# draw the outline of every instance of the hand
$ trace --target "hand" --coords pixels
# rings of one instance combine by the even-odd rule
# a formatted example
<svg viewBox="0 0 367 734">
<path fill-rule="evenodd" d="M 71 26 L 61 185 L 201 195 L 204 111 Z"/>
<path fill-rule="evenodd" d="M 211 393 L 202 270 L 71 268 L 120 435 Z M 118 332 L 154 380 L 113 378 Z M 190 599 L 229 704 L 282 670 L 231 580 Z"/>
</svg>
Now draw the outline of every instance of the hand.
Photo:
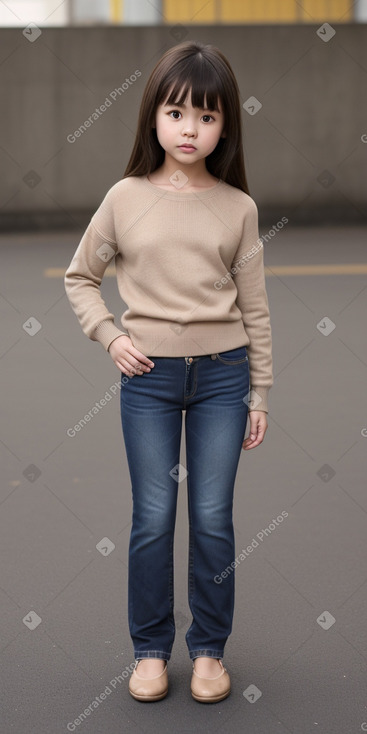
<svg viewBox="0 0 367 734">
<path fill-rule="evenodd" d="M 268 427 L 267 418 L 267 413 L 264 411 L 249 411 L 248 413 L 250 421 L 250 433 L 248 437 L 244 441 L 242 447 L 245 450 L 251 449 L 256 447 L 263 441 L 266 431 Z"/>
<path fill-rule="evenodd" d="M 123 373 L 129 377 L 133 376 L 135 374 L 141 374 L 145 372 L 150 372 L 152 367 L 154 367 L 154 363 L 132 345 L 132 341 L 128 335 L 122 335 L 113 340 L 108 350 L 115 364 Z"/>
</svg>

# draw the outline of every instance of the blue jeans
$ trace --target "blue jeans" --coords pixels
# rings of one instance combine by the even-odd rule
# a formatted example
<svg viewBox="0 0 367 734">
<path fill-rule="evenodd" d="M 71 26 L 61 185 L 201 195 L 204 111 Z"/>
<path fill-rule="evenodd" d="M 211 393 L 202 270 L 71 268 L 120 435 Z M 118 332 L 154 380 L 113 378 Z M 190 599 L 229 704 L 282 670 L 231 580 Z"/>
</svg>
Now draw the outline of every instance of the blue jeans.
<svg viewBox="0 0 367 734">
<path fill-rule="evenodd" d="M 155 364 L 151 372 L 126 378 L 121 387 L 121 420 L 132 488 L 133 508 L 129 550 L 128 617 L 135 659 L 152 657 L 169 660 L 175 636 L 173 555 L 178 485 L 184 477 L 179 472 L 179 458 L 182 424 L 182 410 L 185 410 L 186 463 L 189 525 L 188 600 L 193 619 L 185 638 L 190 658 L 201 656 L 222 658 L 226 641 L 231 632 L 234 608 L 234 568 L 219 576 L 236 559 L 232 513 L 234 485 L 248 417 L 249 367 L 246 345 L 213 355 L 178 357 L 158 357 L 147 355 Z"/>
</svg>

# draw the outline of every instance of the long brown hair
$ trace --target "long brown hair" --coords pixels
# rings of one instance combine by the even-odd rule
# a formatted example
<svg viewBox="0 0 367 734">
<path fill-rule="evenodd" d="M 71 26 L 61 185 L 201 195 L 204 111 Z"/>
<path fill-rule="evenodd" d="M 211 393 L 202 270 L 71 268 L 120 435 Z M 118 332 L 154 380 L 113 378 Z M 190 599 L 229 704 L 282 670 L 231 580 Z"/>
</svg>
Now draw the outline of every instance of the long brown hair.
<svg viewBox="0 0 367 734">
<path fill-rule="evenodd" d="M 218 110 L 218 96 L 224 113 L 224 128 L 226 137 L 221 137 L 215 149 L 205 160 L 207 170 L 214 176 L 249 194 L 245 170 L 242 139 L 242 123 L 239 88 L 231 66 L 221 51 L 213 45 L 206 45 L 197 41 L 186 41 L 171 48 L 165 52 L 152 71 L 148 79 L 141 102 L 134 146 L 123 177 L 148 175 L 164 164 L 165 152 L 158 140 L 155 127 L 155 119 L 157 107 L 164 102 L 171 104 L 183 104 L 190 89 L 192 105 L 198 108 L 208 107 L 210 111 Z M 167 95 L 171 89 L 170 95 L 167 101 Z"/>
</svg>

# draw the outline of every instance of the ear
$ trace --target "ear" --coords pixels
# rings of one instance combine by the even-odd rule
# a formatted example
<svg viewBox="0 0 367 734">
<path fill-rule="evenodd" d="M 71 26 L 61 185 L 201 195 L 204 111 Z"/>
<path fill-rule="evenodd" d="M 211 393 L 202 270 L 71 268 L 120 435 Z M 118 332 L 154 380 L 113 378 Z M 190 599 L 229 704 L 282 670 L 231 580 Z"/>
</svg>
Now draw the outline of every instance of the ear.
<svg viewBox="0 0 367 734">
<path fill-rule="evenodd" d="M 224 130 L 221 135 L 221 138 L 226 138 L 227 136 L 226 132 Z"/>
</svg>

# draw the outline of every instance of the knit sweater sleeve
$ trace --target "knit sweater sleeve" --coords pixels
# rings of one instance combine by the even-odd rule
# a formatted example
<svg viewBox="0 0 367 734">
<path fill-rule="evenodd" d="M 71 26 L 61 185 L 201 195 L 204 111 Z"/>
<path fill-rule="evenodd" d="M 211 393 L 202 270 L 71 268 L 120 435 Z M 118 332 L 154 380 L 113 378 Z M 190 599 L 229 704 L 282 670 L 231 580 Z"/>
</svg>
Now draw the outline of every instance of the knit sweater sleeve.
<svg viewBox="0 0 367 734">
<path fill-rule="evenodd" d="M 233 279 L 237 289 L 238 294 L 236 302 L 242 314 L 243 323 L 250 342 L 247 348 L 250 372 L 250 387 L 252 391 L 250 395 L 249 410 L 260 410 L 268 412 L 268 396 L 269 390 L 273 384 L 272 357 L 272 336 L 268 300 L 265 282 L 263 244 L 259 237 L 258 222 L 258 209 L 253 199 L 248 197 L 248 209 L 245 214 L 243 230 L 241 240 L 232 264 Z"/>
<path fill-rule="evenodd" d="M 107 308 L 101 294 L 100 285 L 107 266 L 112 262 L 118 250 L 115 238 L 113 215 L 113 196 L 108 192 L 105 198 L 91 220 L 82 238 L 71 262 L 65 273 L 64 284 L 68 299 L 84 333 L 93 341 L 99 341 L 107 351 L 113 340 L 120 336 L 129 333 L 115 326 L 114 316 Z"/>
</svg>

